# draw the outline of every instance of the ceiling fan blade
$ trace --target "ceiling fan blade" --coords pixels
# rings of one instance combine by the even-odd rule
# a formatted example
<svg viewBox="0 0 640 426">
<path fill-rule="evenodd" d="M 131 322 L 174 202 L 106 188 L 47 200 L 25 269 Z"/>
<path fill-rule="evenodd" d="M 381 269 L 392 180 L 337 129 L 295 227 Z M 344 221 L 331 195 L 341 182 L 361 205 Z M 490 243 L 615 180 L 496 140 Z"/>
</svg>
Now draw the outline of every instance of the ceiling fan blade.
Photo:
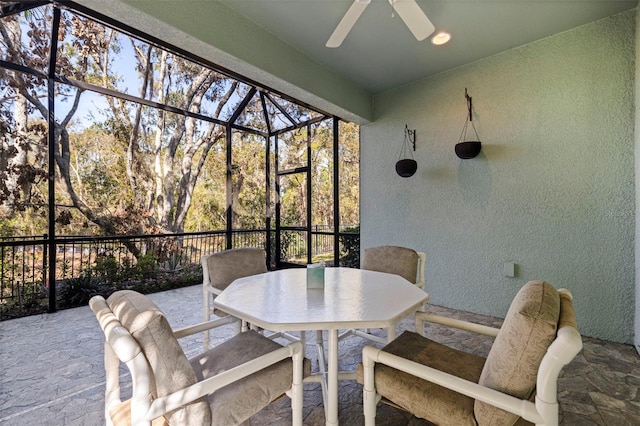
<svg viewBox="0 0 640 426">
<path fill-rule="evenodd" d="M 405 23 L 418 41 L 421 41 L 425 39 L 435 31 L 435 27 L 423 11 L 416 2 L 415 0 L 392 0 L 392 5 L 394 9 Z"/>
<path fill-rule="evenodd" d="M 351 29 L 357 21 L 371 0 L 355 0 L 346 13 L 330 37 L 326 44 L 326 47 L 334 48 L 340 46 L 348 34 Z"/>
</svg>

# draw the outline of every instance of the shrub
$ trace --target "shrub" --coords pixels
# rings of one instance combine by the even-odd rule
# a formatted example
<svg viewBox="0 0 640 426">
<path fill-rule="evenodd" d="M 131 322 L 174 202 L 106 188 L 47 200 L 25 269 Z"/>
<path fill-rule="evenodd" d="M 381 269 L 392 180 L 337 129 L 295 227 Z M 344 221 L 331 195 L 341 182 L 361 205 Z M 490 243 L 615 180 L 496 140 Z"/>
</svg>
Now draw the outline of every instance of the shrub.
<svg viewBox="0 0 640 426">
<path fill-rule="evenodd" d="M 111 293 L 109 285 L 91 276 L 84 275 L 78 278 L 74 278 L 60 281 L 56 292 L 58 307 L 61 309 L 87 305 L 89 301 L 93 296 L 100 295 L 107 297 Z"/>
<path fill-rule="evenodd" d="M 340 266 L 356 268 L 360 268 L 360 225 L 344 229 L 339 236 L 340 246 Z"/>
<path fill-rule="evenodd" d="M 58 304 L 61 309 L 87 305 L 92 296 L 99 295 L 107 297 L 117 290 L 133 290 L 145 294 L 178 288 L 201 283 L 202 279 L 202 271 L 199 263 L 171 271 L 165 272 L 160 270 L 154 255 L 148 254 L 140 257 L 135 264 L 126 258 L 120 265 L 112 254 L 100 256 L 93 268 L 85 271 L 79 277 L 61 281 L 57 293 Z"/>
</svg>

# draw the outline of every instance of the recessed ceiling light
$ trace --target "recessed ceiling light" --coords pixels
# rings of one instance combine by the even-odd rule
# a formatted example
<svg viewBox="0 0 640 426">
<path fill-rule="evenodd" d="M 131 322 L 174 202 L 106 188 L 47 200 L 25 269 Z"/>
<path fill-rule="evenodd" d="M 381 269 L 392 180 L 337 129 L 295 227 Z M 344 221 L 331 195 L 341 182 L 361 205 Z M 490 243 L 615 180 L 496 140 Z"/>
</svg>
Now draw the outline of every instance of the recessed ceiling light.
<svg viewBox="0 0 640 426">
<path fill-rule="evenodd" d="M 446 43 L 451 39 L 451 35 L 445 31 L 441 31 L 432 37 L 431 42 L 435 45 L 442 45 Z"/>
</svg>

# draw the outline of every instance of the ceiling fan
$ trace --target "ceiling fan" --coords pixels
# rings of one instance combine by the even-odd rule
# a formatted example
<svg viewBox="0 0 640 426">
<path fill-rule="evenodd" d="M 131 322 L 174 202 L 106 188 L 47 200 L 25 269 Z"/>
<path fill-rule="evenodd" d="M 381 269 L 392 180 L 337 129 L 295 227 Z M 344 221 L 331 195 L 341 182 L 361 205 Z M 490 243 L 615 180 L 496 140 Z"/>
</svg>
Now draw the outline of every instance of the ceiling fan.
<svg viewBox="0 0 640 426">
<path fill-rule="evenodd" d="M 418 41 L 422 41 L 435 31 L 435 27 L 416 2 L 416 0 L 388 0 L 394 10 L 406 24 Z M 354 0 L 354 1 L 326 43 L 326 47 L 334 48 L 340 46 L 365 9 L 371 2 L 371 0 Z"/>
</svg>

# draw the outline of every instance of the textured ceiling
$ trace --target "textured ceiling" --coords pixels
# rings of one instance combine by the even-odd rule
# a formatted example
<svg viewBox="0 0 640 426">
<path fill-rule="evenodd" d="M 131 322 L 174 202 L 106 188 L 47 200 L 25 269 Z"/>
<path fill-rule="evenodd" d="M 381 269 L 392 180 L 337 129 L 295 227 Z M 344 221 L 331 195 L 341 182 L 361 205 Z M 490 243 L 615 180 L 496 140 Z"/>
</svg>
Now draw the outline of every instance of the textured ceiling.
<svg viewBox="0 0 640 426">
<path fill-rule="evenodd" d="M 548 36 L 636 7 L 638 1 L 540 0 L 505 0 L 501 1 L 481 0 L 416 0 L 436 27 L 436 31 L 445 30 L 452 34 L 452 40 L 445 46 L 433 46 L 429 39 L 418 42 L 398 16 L 392 17 L 392 10 L 388 0 L 372 0 L 343 43 L 339 48 L 326 48 L 325 43 L 342 17 L 351 5 L 352 0 L 222 0 L 226 5 L 302 53 L 372 93 L 379 93 Z M 207 1 L 183 2 L 186 7 L 199 7 L 206 13 Z"/>
</svg>

